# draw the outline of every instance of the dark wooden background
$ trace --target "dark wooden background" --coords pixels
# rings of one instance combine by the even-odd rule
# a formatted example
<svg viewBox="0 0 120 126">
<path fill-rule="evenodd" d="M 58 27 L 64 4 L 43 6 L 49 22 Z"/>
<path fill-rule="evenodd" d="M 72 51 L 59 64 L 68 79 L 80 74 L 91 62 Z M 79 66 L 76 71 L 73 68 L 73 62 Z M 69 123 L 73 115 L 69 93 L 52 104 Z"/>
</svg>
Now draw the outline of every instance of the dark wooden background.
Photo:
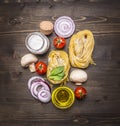
<svg viewBox="0 0 120 126">
<path fill-rule="evenodd" d="M 35 0 L 14 0 L 1 0 L 0 3 L 0 126 L 59 126 L 63 125 L 68 126 L 68 125 L 83 126 L 120 126 L 120 1 L 118 0 Z M 51 20 L 53 23 L 59 16 L 66 15 L 71 17 L 74 20 L 76 27 L 75 33 L 81 30 L 88 29 L 92 31 L 94 35 L 95 39 L 95 47 L 93 57 L 97 65 L 95 66 L 90 66 L 85 70 L 88 74 L 88 80 L 83 86 L 87 89 L 88 93 L 87 97 L 82 101 L 75 101 L 74 105 L 68 110 L 60 110 L 54 107 L 51 102 L 47 104 L 43 104 L 34 99 L 30 94 L 27 87 L 27 83 L 28 79 L 37 73 L 31 74 L 28 69 L 23 69 L 20 65 L 20 57 L 29 52 L 26 48 L 24 42 L 27 34 L 35 31 L 39 31 L 39 25 L 40 21 L 45 20 Z M 51 45 L 49 51 L 55 49 L 52 44 L 52 41 L 55 36 L 55 32 L 49 37 Z M 42 56 L 38 56 L 41 61 L 47 62 L 48 53 Z M 74 90 L 75 88 L 74 84 L 70 83 L 66 84 Z M 67 41 L 67 45 L 64 50 L 68 51 L 69 38 Z"/>
</svg>

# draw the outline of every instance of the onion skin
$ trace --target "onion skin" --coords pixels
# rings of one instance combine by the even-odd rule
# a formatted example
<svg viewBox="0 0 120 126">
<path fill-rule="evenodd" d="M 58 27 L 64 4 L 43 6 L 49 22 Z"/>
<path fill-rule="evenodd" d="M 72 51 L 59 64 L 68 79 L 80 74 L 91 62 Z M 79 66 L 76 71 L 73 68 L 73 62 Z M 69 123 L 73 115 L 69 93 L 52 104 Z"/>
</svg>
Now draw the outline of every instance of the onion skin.
<svg viewBox="0 0 120 126">
<path fill-rule="evenodd" d="M 80 69 L 77 69 L 73 70 L 70 74 L 70 81 L 78 83 L 81 83 L 87 81 L 87 77 L 88 79 L 87 75 L 88 74 L 84 71 Z"/>
</svg>

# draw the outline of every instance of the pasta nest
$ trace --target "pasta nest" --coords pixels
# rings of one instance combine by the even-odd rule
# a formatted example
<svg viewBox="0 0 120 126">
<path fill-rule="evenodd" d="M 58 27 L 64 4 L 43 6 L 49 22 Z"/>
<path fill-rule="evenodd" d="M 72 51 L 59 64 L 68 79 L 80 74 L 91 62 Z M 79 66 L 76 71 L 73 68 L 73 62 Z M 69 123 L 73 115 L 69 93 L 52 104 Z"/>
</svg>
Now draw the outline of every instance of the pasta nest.
<svg viewBox="0 0 120 126">
<path fill-rule="evenodd" d="M 47 73 L 47 77 L 48 81 L 52 83 L 53 84 L 58 84 L 65 83 L 67 81 L 68 77 L 69 69 L 70 69 L 70 65 L 68 55 L 65 51 L 51 51 L 48 56 L 48 62 Z M 58 66 L 64 66 L 64 71 L 65 75 L 64 76 L 61 80 L 54 80 L 49 77 L 52 70 L 56 68 L 56 67 L 60 67 Z"/>
<path fill-rule="evenodd" d="M 86 68 L 90 65 L 88 64 L 92 64 L 96 65 L 95 64 L 92 58 L 92 54 L 94 47 L 94 38 L 92 32 L 88 30 L 84 30 L 79 32 L 78 33 L 73 35 L 71 38 L 69 46 L 69 54 L 70 62 L 73 67 L 82 68 Z"/>
</svg>

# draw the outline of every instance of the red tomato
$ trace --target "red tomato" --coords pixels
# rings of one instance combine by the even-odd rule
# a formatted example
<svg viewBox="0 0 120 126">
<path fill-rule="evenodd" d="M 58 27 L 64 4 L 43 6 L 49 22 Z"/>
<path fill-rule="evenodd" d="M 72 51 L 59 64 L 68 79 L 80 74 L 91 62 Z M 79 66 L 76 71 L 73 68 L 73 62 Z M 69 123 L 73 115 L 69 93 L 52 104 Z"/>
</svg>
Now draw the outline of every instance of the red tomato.
<svg viewBox="0 0 120 126">
<path fill-rule="evenodd" d="M 42 75 L 46 73 L 47 69 L 47 65 L 43 62 L 39 62 L 41 61 L 37 62 L 35 68 L 36 66 L 36 71 L 37 73 Z"/>
<path fill-rule="evenodd" d="M 75 93 L 75 97 L 78 99 L 83 99 L 87 94 L 87 92 L 85 88 L 81 86 L 80 86 L 76 88 L 74 92 Z"/>
<path fill-rule="evenodd" d="M 60 37 L 56 37 L 55 39 L 54 37 L 53 44 L 56 48 L 61 49 L 66 45 L 66 40 L 64 38 Z"/>
</svg>

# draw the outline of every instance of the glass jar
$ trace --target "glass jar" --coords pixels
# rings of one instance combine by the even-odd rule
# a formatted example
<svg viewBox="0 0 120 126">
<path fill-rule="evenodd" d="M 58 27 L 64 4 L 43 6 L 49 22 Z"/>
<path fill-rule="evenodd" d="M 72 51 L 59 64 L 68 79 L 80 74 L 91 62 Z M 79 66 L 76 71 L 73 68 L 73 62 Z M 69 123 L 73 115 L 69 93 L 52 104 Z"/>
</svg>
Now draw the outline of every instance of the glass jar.
<svg viewBox="0 0 120 126">
<path fill-rule="evenodd" d="M 50 45 L 49 40 L 43 33 L 39 32 L 35 32 L 28 34 L 28 35 L 25 40 L 25 44 L 27 48 L 31 53 L 36 54 L 43 54 L 47 52 L 49 48 Z"/>
</svg>

